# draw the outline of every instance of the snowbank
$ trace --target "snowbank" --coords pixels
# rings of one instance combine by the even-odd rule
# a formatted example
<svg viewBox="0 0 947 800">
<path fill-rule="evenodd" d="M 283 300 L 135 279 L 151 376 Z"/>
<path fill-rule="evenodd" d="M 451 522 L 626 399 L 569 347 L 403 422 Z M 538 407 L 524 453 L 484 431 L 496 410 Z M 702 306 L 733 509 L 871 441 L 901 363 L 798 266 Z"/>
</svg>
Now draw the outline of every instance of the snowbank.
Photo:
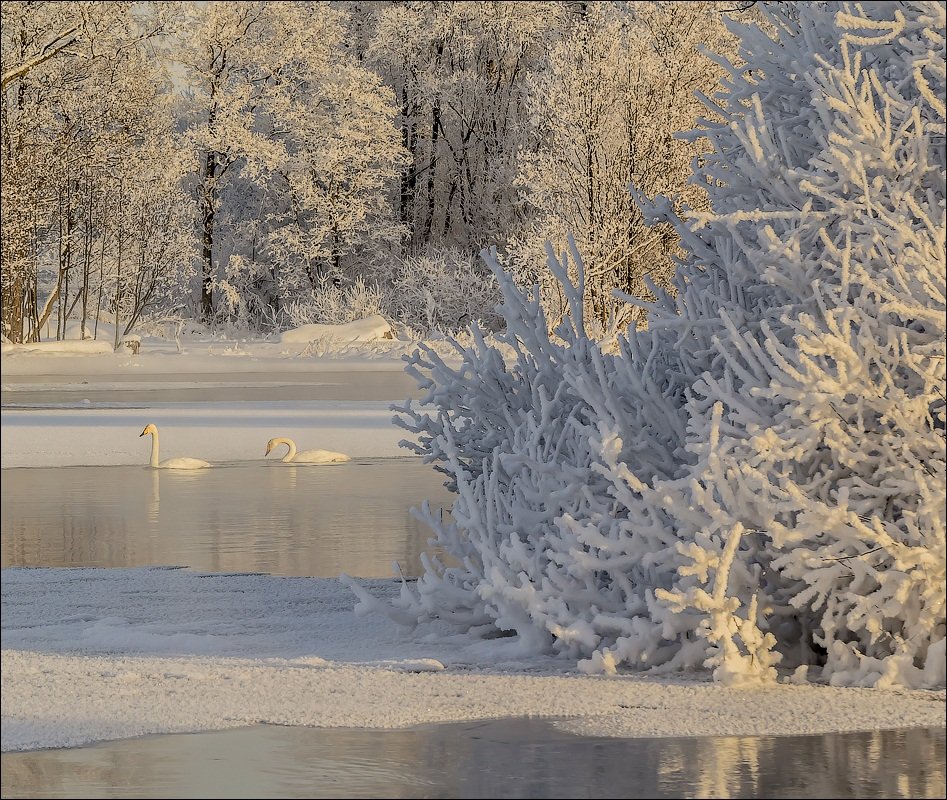
<svg viewBox="0 0 947 800">
<path fill-rule="evenodd" d="M 323 339 L 333 339 L 343 341 L 369 341 L 379 339 L 391 339 L 395 338 L 390 325 L 381 315 L 373 315 L 366 318 L 349 323 L 337 325 L 315 324 L 309 324 L 285 331 L 280 337 L 280 343 L 301 343 L 305 344 Z"/>
</svg>

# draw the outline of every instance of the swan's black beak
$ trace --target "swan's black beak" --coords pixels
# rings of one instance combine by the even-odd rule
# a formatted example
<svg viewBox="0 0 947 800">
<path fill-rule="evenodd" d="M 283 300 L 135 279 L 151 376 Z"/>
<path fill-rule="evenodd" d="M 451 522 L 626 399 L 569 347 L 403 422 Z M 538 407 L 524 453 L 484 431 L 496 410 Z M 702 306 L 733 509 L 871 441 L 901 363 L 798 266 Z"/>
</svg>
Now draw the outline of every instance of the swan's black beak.
<svg viewBox="0 0 947 800">
<path fill-rule="evenodd" d="M 143 437 L 145 435 L 144 430 L 139 436 L 139 438 Z"/>
</svg>

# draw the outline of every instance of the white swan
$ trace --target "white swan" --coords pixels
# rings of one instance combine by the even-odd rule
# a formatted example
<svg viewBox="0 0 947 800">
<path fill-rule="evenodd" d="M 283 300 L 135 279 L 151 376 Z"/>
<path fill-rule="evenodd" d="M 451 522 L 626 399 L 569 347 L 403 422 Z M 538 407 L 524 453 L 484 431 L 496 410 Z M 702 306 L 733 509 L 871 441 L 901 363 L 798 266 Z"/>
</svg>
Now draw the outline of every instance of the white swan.
<svg viewBox="0 0 947 800">
<path fill-rule="evenodd" d="M 280 460 L 287 463 L 300 463 L 321 464 L 345 462 L 350 460 L 349 456 L 342 453 L 318 449 L 298 452 L 295 443 L 291 439 L 284 437 L 277 437 L 268 441 L 265 453 L 266 456 L 276 447 L 281 444 L 287 445 L 288 449 L 286 455 Z"/>
<path fill-rule="evenodd" d="M 185 457 L 172 458 L 159 462 L 159 436 L 157 427 L 153 424 L 148 424 L 139 436 L 152 435 L 152 443 L 150 463 L 149 466 L 153 468 L 172 469 L 183 469 L 190 470 L 210 467 L 211 464 L 200 459 Z"/>
</svg>

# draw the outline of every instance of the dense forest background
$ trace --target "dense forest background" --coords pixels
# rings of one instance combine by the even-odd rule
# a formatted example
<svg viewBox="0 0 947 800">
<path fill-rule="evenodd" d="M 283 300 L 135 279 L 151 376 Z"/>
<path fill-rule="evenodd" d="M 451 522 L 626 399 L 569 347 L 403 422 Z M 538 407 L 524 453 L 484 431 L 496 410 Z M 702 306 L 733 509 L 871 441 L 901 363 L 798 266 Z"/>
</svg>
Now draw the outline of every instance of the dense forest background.
<svg viewBox="0 0 947 800">
<path fill-rule="evenodd" d="M 195 330 L 264 334 L 309 322 L 341 323 L 377 312 L 415 334 L 457 330 L 473 320 L 497 327 L 498 285 L 478 254 L 489 247 L 522 286 L 540 284 L 550 326 L 567 310 L 561 290 L 546 268 L 545 242 L 561 253 L 571 233 L 585 259 L 588 323 L 602 331 L 634 321 L 635 308 L 613 298 L 613 288 L 648 297 L 646 278 L 667 286 L 679 240 L 671 225 L 647 227 L 628 187 L 701 209 L 704 189 L 686 179 L 702 144 L 674 137 L 707 113 L 698 95 L 713 96 L 727 64 L 714 54 L 736 52 L 722 17 L 756 13 L 712 2 L 110 2 L 5 2 L 2 7 L 2 313 L 4 337 L 15 342 L 95 333 L 99 321 L 117 322 L 115 335 L 177 323 Z"/>
</svg>

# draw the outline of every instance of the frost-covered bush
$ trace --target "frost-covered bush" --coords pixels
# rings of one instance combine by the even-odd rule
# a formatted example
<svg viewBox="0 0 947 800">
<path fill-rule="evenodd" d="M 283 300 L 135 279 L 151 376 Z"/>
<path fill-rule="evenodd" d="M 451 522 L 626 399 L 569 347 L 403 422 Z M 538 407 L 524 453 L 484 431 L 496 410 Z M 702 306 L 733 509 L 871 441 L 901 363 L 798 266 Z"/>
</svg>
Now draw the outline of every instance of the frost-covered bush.
<svg viewBox="0 0 947 800">
<path fill-rule="evenodd" d="M 445 248 L 408 256 L 391 264 L 374 268 L 367 277 L 359 276 L 350 281 L 337 274 L 321 275 L 310 289 L 299 287 L 293 292 L 294 299 L 284 305 L 281 315 L 285 326 L 292 327 L 313 323 L 342 324 L 378 314 L 393 322 L 406 336 L 424 338 L 431 334 L 458 333 L 472 322 L 478 322 L 488 329 L 494 329 L 502 323 L 495 309 L 500 296 L 498 287 L 490 271 L 479 259 L 455 249 Z"/>
<path fill-rule="evenodd" d="M 495 309 L 499 298 L 499 289 L 490 273 L 475 256 L 455 249 L 447 248 L 430 251 L 407 257 L 398 264 L 393 274 L 386 277 L 385 282 L 389 287 L 387 304 L 388 316 L 417 331 L 456 332 L 477 321 L 489 329 L 496 328 L 500 321 Z"/>
<path fill-rule="evenodd" d="M 580 261 L 572 253 L 579 285 L 571 284 L 566 260 L 549 257 L 572 311 L 550 338 L 537 294 L 524 295 L 494 262 L 504 296 L 505 342 L 517 355 L 507 361 L 474 330 L 474 346 L 456 345 L 460 366 L 452 366 L 423 346 L 408 365 L 426 396 L 401 408 L 401 423 L 417 437 L 412 447 L 445 474 L 456 496 L 450 525 L 425 512 L 439 545 L 462 566 L 428 558 L 422 577 L 389 612 L 403 624 L 438 617 L 481 635 L 516 634 L 526 652 L 552 652 L 578 658 L 582 670 L 711 668 L 718 681 L 772 681 L 778 665 L 803 681 L 810 666 L 834 684 L 940 686 L 945 683 L 945 313 L 945 10 L 937 3 L 909 3 L 807 4 L 766 11 L 769 35 L 756 26 L 731 26 L 741 40 L 740 62 L 712 103 L 720 121 L 701 124 L 712 148 L 694 177 L 708 188 L 712 211 L 678 218 L 670 200 L 638 198 L 652 219 L 674 223 L 685 249 L 673 297 L 656 289 L 646 331 L 630 331 L 615 355 L 606 354 L 584 331 Z"/>
<path fill-rule="evenodd" d="M 568 263 L 549 256 L 550 269 L 560 277 L 573 310 L 550 335 L 538 290 L 526 296 L 490 256 L 503 293 L 502 313 L 508 326 L 496 336 L 500 347 L 489 344 L 475 325 L 472 346 L 452 340 L 462 364 L 441 358 L 430 346 L 422 345 L 407 368 L 428 391 L 419 404 L 405 405 L 401 422 L 417 436 L 417 444 L 406 443 L 448 477 L 448 486 L 457 493 L 450 524 L 445 525 L 425 507 L 422 511 L 442 548 L 464 566 L 452 567 L 424 555 L 426 571 L 412 592 L 406 589 L 397 618 L 403 622 L 438 616 L 483 633 L 516 632 L 527 651 L 556 651 L 574 658 L 587 656 L 620 633 L 640 633 L 643 653 L 664 661 L 669 654 L 659 625 L 651 621 L 649 609 L 655 584 L 670 587 L 675 564 L 684 560 L 674 549 L 673 533 L 664 542 L 647 529 L 623 532 L 609 529 L 622 513 L 622 499 L 609 495 L 613 479 L 607 472 L 596 442 L 598 420 L 610 404 L 635 435 L 634 462 L 642 474 L 666 478 L 676 469 L 675 444 L 684 435 L 683 422 L 665 388 L 622 367 L 647 361 L 648 335 L 624 344 L 623 358 L 603 354 L 596 341 L 585 333 L 581 289 L 568 283 Z M 573 252 L 574 264 L 582 277 L 582 263 Z M 515 354 L 504 361 L 501 347 Z"/>
<path fill-rule="evenodd" d="M 669 493 L 675 528 L 687 545 L 693 574 L 659 597 L 671 608 L 704 614 L 704 624 L 720 630 L 711 662 L 720 671 L 763 672 L 762 651 L 782 654 L 786 663 L 824 663 L 824 676 L 837 683 L 929 685 L 943 682 L 945 621 L 944 398 L 945 360 L 945 10 L 937 3 L 813 4 L 798 8 L 798 20 L 772 16 L 779 47 L 755 25 L 739 28 L 746 68 L 732 68 L 726 93 L 717 100 L 723 121 L 702 126 L 713 148 L 696 177 L 711 187 L 712 212 L 678 220 L 661 201 L 650 211 L 674 223 L 689 254 L 679 272 L 677 301 L 666 299 L 651 312 L 649 325 L 677 329 L 681 368 L 695 375 L 687 397 L 688 451 L 698 459 L 680 491 Z M 711 596 L 702 585 L 731 559 L 747 566 L 724 583 L 715 578 Z"/>
<path fill-rule="evenodd" d="M 374 284 L 368 283 L 359 275 L 351 282 L 334 281 L 328 277 L 323 277 L 312 290 L 287 304 L 284 310 L 290 327 L 298 327 L 305 324 L 318 323 L 339 325 L 376 315 L 384 315 L 385 302 L 383 292 Z"/>
</svg>

